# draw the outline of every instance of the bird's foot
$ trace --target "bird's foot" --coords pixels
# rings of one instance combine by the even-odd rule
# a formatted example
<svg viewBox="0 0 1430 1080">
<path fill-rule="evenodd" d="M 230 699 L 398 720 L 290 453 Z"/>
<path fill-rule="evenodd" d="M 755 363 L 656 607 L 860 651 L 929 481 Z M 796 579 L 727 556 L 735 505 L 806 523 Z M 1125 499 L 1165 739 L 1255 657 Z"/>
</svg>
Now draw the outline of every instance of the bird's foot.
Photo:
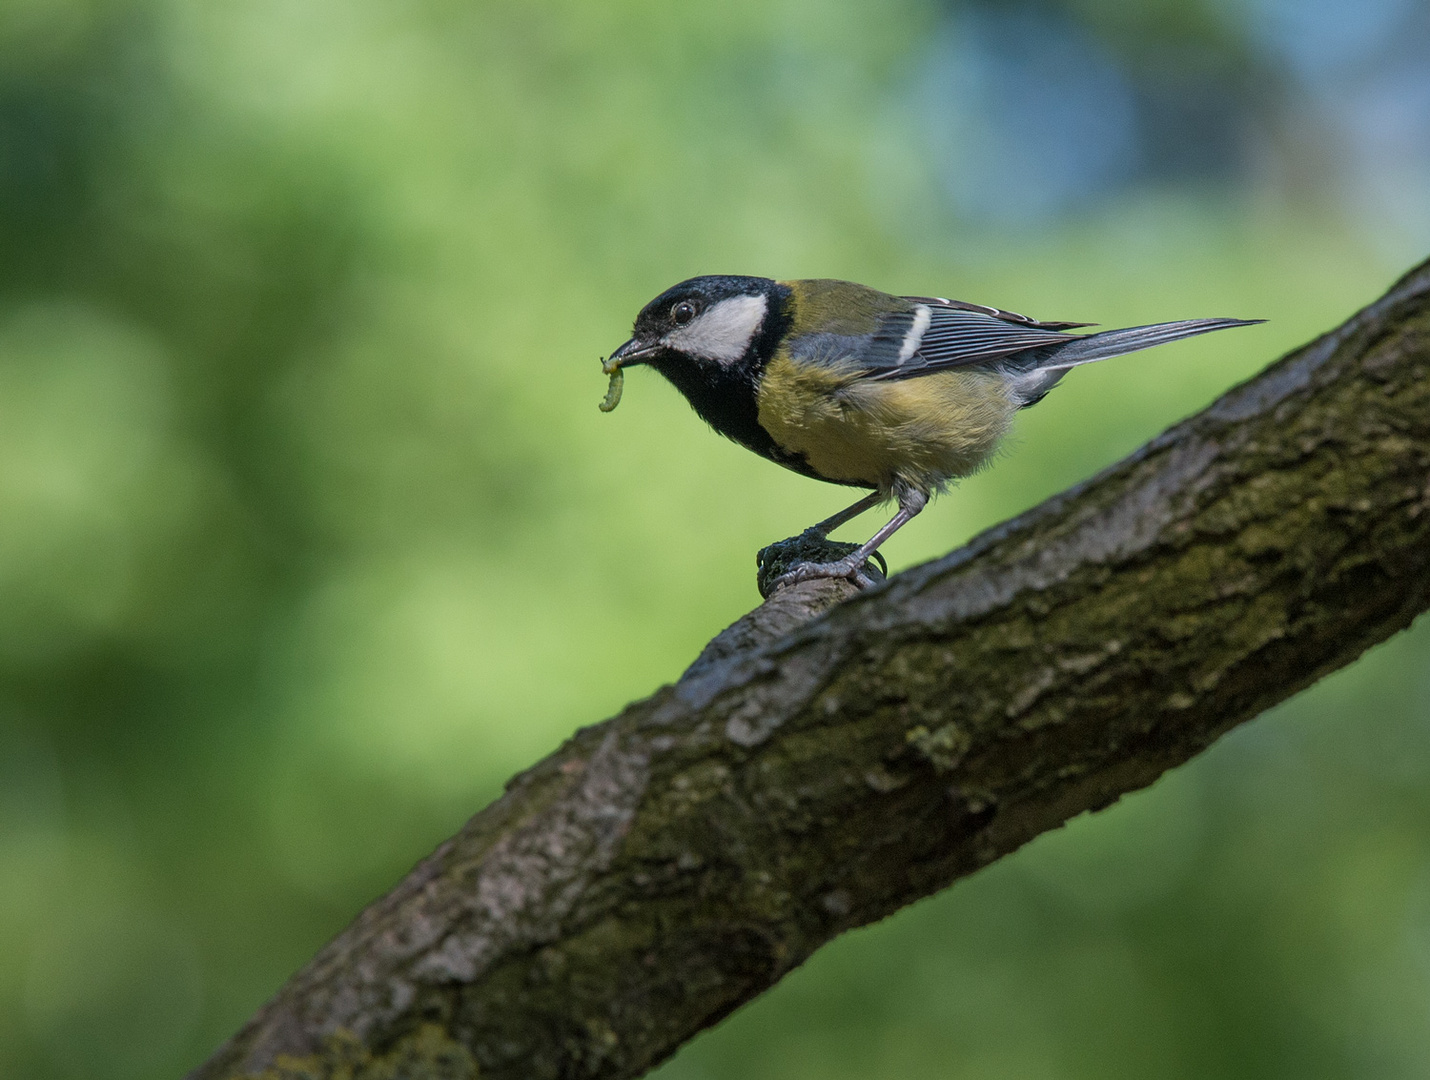
<svg viewBox="0 0 1430 1080">
<path fill-rule="evenodd" d="M 846 579 L 862 589 L 872 587 L 875 583 L 874 575 L 879 575 L 867 560 L 861 568 L 850 556 L 836 561 L 813 563 L 800 563 L 793 569 L 775 578 L 770 584 L 770 591 L 774 592 L 784 587 L 815 579 Z"/>
<path fill-rule="evenodd" d="M 878 551 L 860 564 L 853 559 L 860 545 L 829 540 L 814 530 L 807 530 L 800 535 L 776 542 L 760 550 L 757 556 L 757 583 L 762 597 L 768 598 L 778 589 L 805 581 L 823 578 L 849 580 L 860 588 L 868 588 L 885 580 L 888 568 Z"/>
</svg>

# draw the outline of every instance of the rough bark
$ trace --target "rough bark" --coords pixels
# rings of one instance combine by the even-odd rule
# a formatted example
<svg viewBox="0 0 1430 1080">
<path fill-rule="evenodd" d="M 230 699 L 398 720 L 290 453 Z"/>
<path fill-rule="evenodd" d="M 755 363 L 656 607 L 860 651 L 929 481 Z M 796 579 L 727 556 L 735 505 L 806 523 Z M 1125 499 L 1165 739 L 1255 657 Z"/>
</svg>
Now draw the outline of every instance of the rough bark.
<svg viewBox="0 0 1430 1080">
<path fill-rule="evenodd" d="M 950 554 L 850 600 L 848 586 L 812 582 L 783 591 L 719 636 L 677 683 L 583 731 L 529 771 L 336 938 L 193 1077 L 475 1077 L 495 1078 L 634 1077 L 779 979 L 829 939 L 940 889 L 1083 811 L 1105 806 L 1409 624 L 1430 602 L 1430 262 L 1337 330 L 1289 356 L 1106 472 Z"/>
</svg>

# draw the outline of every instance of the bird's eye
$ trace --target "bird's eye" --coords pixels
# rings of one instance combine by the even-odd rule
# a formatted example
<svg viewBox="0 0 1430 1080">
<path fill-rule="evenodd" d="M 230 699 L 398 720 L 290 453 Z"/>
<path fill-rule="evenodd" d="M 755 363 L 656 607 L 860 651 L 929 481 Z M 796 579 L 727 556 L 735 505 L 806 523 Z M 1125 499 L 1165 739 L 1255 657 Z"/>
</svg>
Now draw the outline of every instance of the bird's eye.
<svg viewBox="0 0 1430 1080">
<path fill-rule="evenodd" d="M 671 313 L 671 317 L 676 324 L 682 326 L 686 325 L 694 319 L 696 314 L 696 308 L 694 304 L 688 301 L 682 301 L 673 306 Z"/>
</svg>

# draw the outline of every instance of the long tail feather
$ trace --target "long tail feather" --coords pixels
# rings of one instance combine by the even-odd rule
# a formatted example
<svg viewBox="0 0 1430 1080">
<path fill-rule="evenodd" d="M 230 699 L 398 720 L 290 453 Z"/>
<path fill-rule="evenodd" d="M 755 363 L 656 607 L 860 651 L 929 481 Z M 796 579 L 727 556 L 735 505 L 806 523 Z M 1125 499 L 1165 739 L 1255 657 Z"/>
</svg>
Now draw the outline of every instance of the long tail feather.
<svg viewBox="0 0 1430 1080">
<path fill-rule="evenodd" d="M 1223 318 L 1211 318 L 1172 322 L 1107 331 L 1083 336 L 1065 346 L 1059 347 L 1037 365 L 1041 370 L 1061 370 L 1222 329 L 1258 324 L 1266 320 L 1246 320 Z"/>
</svg>

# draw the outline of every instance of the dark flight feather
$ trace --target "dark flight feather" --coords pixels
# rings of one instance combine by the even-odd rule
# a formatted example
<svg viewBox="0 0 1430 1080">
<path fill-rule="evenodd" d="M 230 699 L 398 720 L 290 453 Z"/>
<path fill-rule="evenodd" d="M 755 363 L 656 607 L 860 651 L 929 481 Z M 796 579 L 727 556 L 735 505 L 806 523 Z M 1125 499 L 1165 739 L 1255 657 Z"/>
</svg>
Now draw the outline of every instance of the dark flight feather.
<svg viewBox="0 0 1430 1080">
<path fill-rule="evenodd" d="M 878 331 L 854 360 L 873 379 L 901 379 L 983 362 L 990 362 L 1030 349 L 1073 342 L 1076 337 L 1026 321 L 1014 322 L 972 307 L 939 306 L 928 304 L 929 324 L 912 355 L 902 356 L 906 339 L 917 318 L 917 311 L 891 313 L 885 318 Z"/>
<path fill-rule="evenodd" d="M 891 314 L 856 360 L 869 380 L 897 380 L 1004 360 L 1028 362 L 1028 370 L 1062 371 L 1082 364 L 1140 350 L 1221 329 L 1252 324 L 1259 321 L 1220 318 L 1187 320 L 1079 335 L 1062 331 L 1095 324 L 1047 323 L 997 309 L 935 298 L 905 297 L 913 303 L 929 305 L 930 322 L 913 354 L 900 360 L 903 344 L 918 315 L 915 311 Z"/>
</svg>

